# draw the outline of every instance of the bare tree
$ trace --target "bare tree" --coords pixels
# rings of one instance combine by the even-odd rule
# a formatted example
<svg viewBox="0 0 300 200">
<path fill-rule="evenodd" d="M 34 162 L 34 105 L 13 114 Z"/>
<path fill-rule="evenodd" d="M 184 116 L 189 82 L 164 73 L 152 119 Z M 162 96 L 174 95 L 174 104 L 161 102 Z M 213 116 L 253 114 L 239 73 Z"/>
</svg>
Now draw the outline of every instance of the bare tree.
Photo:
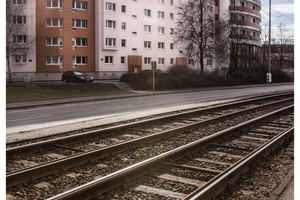
<svg viewBox="0 0 300 200">
<path fill-rule="evenodd" d="M 295 63 L 293 63 L 294 59 L 294 50 L 293 39 L 293 35 L 287 33 L 287 31 L 284 25 L 280 23 L 278 34 L 278 39 L 276 40 L 274 40 L 273 45 L 271 50 L 272 54 L 271 59 L 279 62 L 279 67 L 283 68 L 284 63 L 291 66 Z"/>
<path fill-rule="evenodd" d="M 264 29 L 262 31 L 260 39 L 261 39 L 262 47 L 260 49 L 261 54 L 262 58 L 262 64 L 267 64 L 268 60 L 268 56 L 269 52 L 268 48 L 269 44 L 268 46 L 269 36 L 269 30 L 267 24 L 265 24 Z"/>
<path fill-rule="evenodd" d="M 230 31 L 229 18 L 227 14 L 225 12 L 225 15 L 217 22 L 215 22 L 215 38 L 214 42 L 213 49 L 214 58 L 217 70 L 218 69 L 222 69 L 226 75 L 230 62 L 230 43 L 231 45 Z"/>
<path fill-rule="evenodd" d="M 214 56 L 212 50 L 214 44 L 215 26 L 214 24 L 215 22 L 213 10 L 214 0 L 190 0 L 187 2 L 180 4 L 179 8 L 177 25 L 175 30 L 174 39 L 176 45 L 178 49 L 182 51 L 185 56 L 194 60 L 195 62 L 200 64 L 200 73 L 202 76 L 204 69 L 204 58 L 213 58 Z"/>
<path fill-rule="evenodd" d="M 7 70 L 9 78 L 9 83 L 11 84 L 13 83 L 12 78 L 12 68 L 13 64 L 21 62 L 26 59 L 26 54 L 30 49 L 31 44 L 35 41 L 35 38 L 29 38 L 29 28 L 28 24 L 29 18 L 26 11 L 28 8 L 26 0 L 6 0 L 6 58 Z"/>
</svg>

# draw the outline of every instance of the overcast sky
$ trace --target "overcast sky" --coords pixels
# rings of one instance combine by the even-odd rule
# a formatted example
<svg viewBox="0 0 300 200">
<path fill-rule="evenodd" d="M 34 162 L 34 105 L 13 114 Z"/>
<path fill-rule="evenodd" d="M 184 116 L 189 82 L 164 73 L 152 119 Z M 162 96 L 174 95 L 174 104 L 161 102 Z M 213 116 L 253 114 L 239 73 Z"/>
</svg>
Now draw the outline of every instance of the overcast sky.
<svg viewBox="0 0 300 200">
<path fill-rule="evenodd" d="M 272 21 L 271 22 L 273 39 L 273 36 L 276 37 L 276 32 L 278 31 L 278 27 L 280 24 L 285 25 L 285 29 L 291 34 L 294 34 L 294 9 L 294 0 L 271 0 L 271 17 Z M 264 30 L 264 26 L 268 26 L 269 24 L 269 0 L 261 0 L 261 7 L 262 23 L 261 21 L 262 30 Z"/>
</svg>

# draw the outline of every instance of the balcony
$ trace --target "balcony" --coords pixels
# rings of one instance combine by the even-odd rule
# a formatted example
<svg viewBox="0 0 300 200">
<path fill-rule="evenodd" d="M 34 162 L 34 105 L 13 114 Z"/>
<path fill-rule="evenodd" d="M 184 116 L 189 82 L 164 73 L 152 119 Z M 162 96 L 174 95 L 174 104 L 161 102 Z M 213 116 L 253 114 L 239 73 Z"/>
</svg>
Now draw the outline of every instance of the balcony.
<svg viewBox="0 0 300 200">
<path fill-rule="evenodd" d="M 230 24 L 233 24 L 239 26 L 247 26 L 255 28 L 261 31 L 261 26 L 258 24 L 247 21 L 234 20 L 230 20 Z"/>
<path fill-rule="evenodd" d="M 255 36 L 246 35 L 236 34 L 232 34 L 231 33 L 230 38 L 235 39 L 241 39 L 255 41 L 259 41 L 259 37 Z"/>
<path fill-rule="evenodd" d="M 236 6 L 229 6 L 229 11 L 233 11 L 242 12 L 250 13 L 256 15 L 259 19 L 260 17 L 261 16 L 259 11 L 251 9 L 251 8 Z"/>
</svg>

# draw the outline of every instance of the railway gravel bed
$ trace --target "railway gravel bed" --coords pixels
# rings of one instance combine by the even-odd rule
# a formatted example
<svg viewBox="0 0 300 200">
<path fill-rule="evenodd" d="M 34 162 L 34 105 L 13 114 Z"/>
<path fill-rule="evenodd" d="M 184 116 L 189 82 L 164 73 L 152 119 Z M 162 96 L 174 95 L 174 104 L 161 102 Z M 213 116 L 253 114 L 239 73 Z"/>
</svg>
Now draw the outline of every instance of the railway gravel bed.
<svg viewBox="0 0 300 200">
<path fill-rule="evenodd" d="M 160 141 L 149 144 L 143 147 L 131 149 L 125 152 L 121 153 L 83 165 L 67 170 L 62 169 L 60 172 L 38 179 L 34 179 L 29 182 L 13 187 L 7 189 L 7 194 L 14 196 L 17 199 L 43 199 L 54 195 L 78 186 L 128 166 L 154 156 L 175 148 L 204 137 L 234 125 L 238 124 L 269 112 L 291 104 L 291 103 L 286 103 L 257 111 L 250 114 L 240 116 L 229 119 L 217 124 L 210 124 L 204 128 L 198 129 L 188 132 L 183 135 L 179 135 Z M 161 184 L 158 180 L 154 179 L 153 184 Z M 194 189 L 194 187 L 186 188 L 189 191 Z M 67 150 L 64 154 L 69 154 Z M 53 153 L 59 153 L 54 151 Z M 234 159 L 230 161 L 234 162 Z M 136 194 L 136 191 L 132 192 Z M 154 195 L 153 198 L 157 198 Z"/>
</svg>

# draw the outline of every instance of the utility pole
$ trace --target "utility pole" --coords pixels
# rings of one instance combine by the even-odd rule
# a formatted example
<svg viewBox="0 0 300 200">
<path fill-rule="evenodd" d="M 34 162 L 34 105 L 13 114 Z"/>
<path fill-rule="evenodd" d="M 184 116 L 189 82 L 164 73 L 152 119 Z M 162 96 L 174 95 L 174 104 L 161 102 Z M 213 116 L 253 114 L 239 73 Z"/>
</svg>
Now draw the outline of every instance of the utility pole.
<svg viewBox="0 0 300 200">
<path fill-rule="evenodd" d="M 269 73 L 267 75 L 267 82 L 272 82 L 271 67 L 271 0 L 269 0 L 269 46 L 268 61 L 268 67 Z"/>
<path fill-rule="evenodd" d="M 151 68 L 153 72 L 153 90 L 152 94 L 154 94 L 155 88 L 155 75 L 156 65 L 156 61 L 152 61 L 151 64 Z"/>
</svg>

